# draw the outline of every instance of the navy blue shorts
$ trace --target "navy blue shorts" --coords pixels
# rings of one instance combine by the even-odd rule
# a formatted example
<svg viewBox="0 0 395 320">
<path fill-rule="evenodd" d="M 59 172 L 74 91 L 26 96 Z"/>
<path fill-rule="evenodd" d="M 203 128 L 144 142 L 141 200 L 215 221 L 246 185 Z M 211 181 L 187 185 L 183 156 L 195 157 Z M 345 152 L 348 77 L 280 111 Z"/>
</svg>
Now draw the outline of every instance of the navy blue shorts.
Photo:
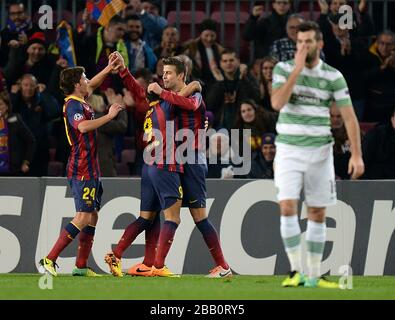
<svg viewBox="0 0 395 320">
<path fill-rule="evenodd" d="M 75 207 L 77 212 L 88 212 L 99 211 L 101 206 L 101 198 L 103 193 L 102 182 L 98 179 L 87 180 L 69 179 L 68 181 L 70 185 L 74 197 Z"/>
<path fill-rule="evenodd" d="M 206 186 L 207 164 L 190 164 L 186 163 L 184 166 L 184 174 L 181 175 L 181 183 L 183 188 L 184 194 L 182 206 L 192 208 L 206 208 L 206 201 L 207 195 Z"/>
<path fill-rule="evenodd" d="M 183 192 L 180 180 L 180 176 L 178 172 L 173 172 L 163 169 L 159 169 L 154 165 L 150 165 L 144 164 L 142 169 L 141 186 L 141 200 L 140 211 L 158 211 L 167 209 L 176 203 L 176 201 L 183 198 Z"/>
</svg>

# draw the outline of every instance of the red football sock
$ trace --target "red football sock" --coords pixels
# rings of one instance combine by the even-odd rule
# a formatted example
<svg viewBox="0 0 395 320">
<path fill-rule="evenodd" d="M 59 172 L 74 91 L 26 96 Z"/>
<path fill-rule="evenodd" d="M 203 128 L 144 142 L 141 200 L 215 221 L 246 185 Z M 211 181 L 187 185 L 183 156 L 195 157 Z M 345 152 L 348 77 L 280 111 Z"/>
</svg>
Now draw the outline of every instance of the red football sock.
<svg viewBox="0 0 395 320">
<path fill-rule="evenodd" d="M 178 224 L 172 221 L 165 221 L 162 230 L 160 231 L 159 242 L 157 250 L 157 254 L 156 254 L 154 266 L 159 269 L 164 267 L 166 257 L 171 247 Z"/>
<path fill-rule="evenodd" d="M 114 255 L 119 259 L 121 259 L 124 251 L 128 248 L 138 235 L 143 231 L 151 224 L 150 220 L 145 219 L 141 217 L 140 217 L 132 223 L 126 228 L 124 233 L 117 246 L 116 247 L 113 251 Z"/>
<path fill-rule="evenodd" d="M 77 256 L 76 261 L 76 267 L 79 268 L 86 268 L 87 266 L 87 262 L 92 248 L 95 231 L 95 227 L 89 225 L 83 229 L 79 236 L 79 244 Z"/>
<path fill-rule="evenodd" d="M 197 228 L 199 229 L 210 252 L 217 266 L 221 266 L 225 269 L 228 269 L 229 267 L 224 258 L 217 231 L 207 218 L 203 220 L 196 223 Z"/>
<path fill-rule="evenodd" d="M 151 226 L 146 229 L 145 234 L 145 254 L 143 262 L 146 266 L 151 267 L 154 263 L 155 262 L 156 250 L 158 242 L 161 227 L 160 218 L 159 212 L 158 212 L 155 217 L 153 221 Z"/>
<path fill-rule="evenodd" d="M 50 252 L 47 256 L 47 258 L 53 261 L 57 261 L 56 260 L 60 254 L 73 240 L 78 234 L 80 231 L 74 224 L 70 223 L 61 231 L 61 232 L 58 239 Z"/>
</svg>

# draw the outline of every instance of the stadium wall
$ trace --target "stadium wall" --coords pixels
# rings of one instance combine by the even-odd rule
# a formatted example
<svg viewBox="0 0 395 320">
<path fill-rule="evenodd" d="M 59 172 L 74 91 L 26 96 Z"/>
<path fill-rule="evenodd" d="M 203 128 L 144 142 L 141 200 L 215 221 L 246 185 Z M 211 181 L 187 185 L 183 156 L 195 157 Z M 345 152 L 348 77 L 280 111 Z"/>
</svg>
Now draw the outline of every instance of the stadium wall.
<svg viewBox="0 0 395 320">
<path fill-rule="evenodd" d="M 395 207 L 395 181 L 337 181 L 338 203 L 327 211 L 327 237 L 322 273 L 341 274 L 345 265 L 351 265 L 353 274 L 364 275 L 395 275 Z M 271 180 L 207 180 L 208 198 L 207 206 L 210 219 L 219 231 L 225 256 L 234 271 L 239 274 L 262 275 L 285 274 L 289 267 L 280 237 L 278 207 L 276 200 L 276 190 Z M 72 195 L 65 178 L 0 178 L 0 273 L 26 273 L 37 272 L 37 261 L 46 254 L 56 239 L 62 227 L 66 225 L 74 215 L 75 211 Z M 138 216 L 140 200 L 140 179 L 103 179 L 104 193 L 90 264 L 95 270 L 108 271 L 102 258 L 120 238 L 125 227 Z M 204 274 L 213 266 L 211 257 L 187 209 L 182 209 L 182 222 L 177 231 L 174 243 L 166 263 L 175 273 Z M 123 263 L 124 269 L 140 261 L 144 251 L 144 235 L 140 235 L 133 246 L 126 251 Z M 60 273 L 70 273 L 74 264 L 78 241 L 74 241 L 62 254 L 58 261 Z M 306 209 L 304 205 L 299 208 L 302 232 L 306 230 Z"/>
</svg>

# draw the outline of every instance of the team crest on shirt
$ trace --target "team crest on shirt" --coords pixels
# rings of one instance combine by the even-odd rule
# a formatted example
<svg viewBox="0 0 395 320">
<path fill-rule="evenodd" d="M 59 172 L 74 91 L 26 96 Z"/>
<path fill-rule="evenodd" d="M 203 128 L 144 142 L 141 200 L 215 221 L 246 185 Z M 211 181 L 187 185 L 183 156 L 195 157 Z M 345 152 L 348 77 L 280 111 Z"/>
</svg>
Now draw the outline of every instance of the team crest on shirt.
<svg viewBox="0 0 395 320">
<path fill-rule="evenodd" d="M 323 80 L 319 81 L 319 87 L 321 88 L 325 88 L 327 85 L 327 81 L 326 80 Z"/>
<path fill-rule="evenodd" d="M 83 119 L 84 118 L 82 114 L 77 113 L 74 115 L 74 119 L 75 121 L 79 121 Z"/>
</svg>

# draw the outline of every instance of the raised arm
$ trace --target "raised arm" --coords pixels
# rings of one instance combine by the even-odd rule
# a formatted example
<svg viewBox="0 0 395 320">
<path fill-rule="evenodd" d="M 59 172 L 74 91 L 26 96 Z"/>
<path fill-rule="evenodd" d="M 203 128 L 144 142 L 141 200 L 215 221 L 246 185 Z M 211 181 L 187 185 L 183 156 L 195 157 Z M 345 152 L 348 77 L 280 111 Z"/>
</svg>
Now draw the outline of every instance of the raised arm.
<svg viewBox="0 0 395 320">
<path fill-rule="evenodd" d="M 101 85 L 107 76 L 112 72 L 116 70 L 119 66 L 119 57 L 114 55 L 110 55 L 108 65 L 101 71 L 89 81 L 89 95 L 97 88 Z"/>
</svg>

